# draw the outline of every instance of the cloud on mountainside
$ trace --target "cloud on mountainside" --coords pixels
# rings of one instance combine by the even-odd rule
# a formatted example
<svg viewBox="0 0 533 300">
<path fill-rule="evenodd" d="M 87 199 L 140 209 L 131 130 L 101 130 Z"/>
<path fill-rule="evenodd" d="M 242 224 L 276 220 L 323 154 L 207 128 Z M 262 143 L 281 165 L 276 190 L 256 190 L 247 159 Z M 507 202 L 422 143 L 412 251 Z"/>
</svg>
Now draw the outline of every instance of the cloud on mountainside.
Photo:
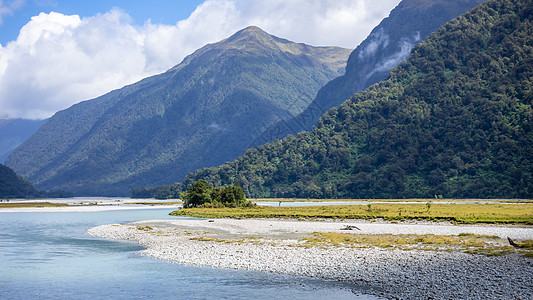
<svg viewBox="0 0 533 300">
<path fill-rule="evenodd" d="M 420 32 L 416 32 L 410 37 L 401 39 L 396 46 L 397 51 L 391 55 L 382 59 L 375 67 L 372 71 L 367 74 L 367 78 L 369 78 L 376 72 L 382 72 L 388 70 L 397 65 L 401 62 L 407 60 L 410 54 L 411 50 L 417 43 L 421 41 Z M 386 48 L 386 45 L 382 47 Z"/>
<path fill-rule="evenodd" d="M 369 35 L 368 39 L 371 41 L 359 52 L 358 56 L 359 60 L 363 61 L 369 57 L 372 57 L 376 53 L 379 48 L 383 49 L 387 47 L 389 43 L 389 37 L 388 35 L 384 33 L 383 28 L 380 28 L 378 31 L 370 35 Z"/>
<path fill-rule="evenodd" d="M 272 34 L 295 41 L 315 45 L 334 45 L 353 48 L 386 16 L 400 0 L 389 0 L 376 2 L 372 0 L 327 0 L 315 1 L 297 0 L 293 1 L 277 0 L 268 1 L 256 0 L 208 0 L 199 6 L 188 18 L 173 25 L 152 24 L 149 20 L 141 26 L 134 25 L 129 15 L 119 9 L 114 9 L 106 13 L 84 18 L 74 15 L 69 16 L 54 12 L 35 15 L 21 30 L 18 39 L 0 47 L 0 115 L 27 118 L 44 118 L 79 101 L 96 97 L 109 91 L 137 81 L 145 77 L 162 72 L 179 63 L 184 57 L 205 44 L 218 41 L 249 25 L 257 25 Z M 10 13 L 18 7 L 2 5 L 0 1 L 0 22 L 3 16 Z"/>
</svg>

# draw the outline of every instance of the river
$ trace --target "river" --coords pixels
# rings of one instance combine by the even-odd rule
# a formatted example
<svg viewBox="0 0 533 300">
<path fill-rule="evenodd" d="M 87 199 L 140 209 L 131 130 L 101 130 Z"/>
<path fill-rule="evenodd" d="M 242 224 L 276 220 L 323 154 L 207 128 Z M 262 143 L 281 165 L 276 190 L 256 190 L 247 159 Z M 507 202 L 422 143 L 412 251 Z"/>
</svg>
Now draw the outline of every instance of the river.
<svg viewBox="0 0 533 300">
<path fill-rule="evenodd" d="M 207 267 L 195 267 L 179 265 L 141 256 L 136 252 L 141 249 L 138 245 L 126 242 L 104 240 L 86 235 L 86 230 L 95 226 L 114 223 L 125 223 L 142 220 L 176 218 L 167 215 L 172 209 L 157 209 L 120 210 L 93 212 L 16 212 L 0 213 L 0 299 L 268 299 L 378 299 L 372 296 L 353 293 L 350 286 L 346 284 L 302 277 L 245 271 L 216 269 Z"/>
</svg>

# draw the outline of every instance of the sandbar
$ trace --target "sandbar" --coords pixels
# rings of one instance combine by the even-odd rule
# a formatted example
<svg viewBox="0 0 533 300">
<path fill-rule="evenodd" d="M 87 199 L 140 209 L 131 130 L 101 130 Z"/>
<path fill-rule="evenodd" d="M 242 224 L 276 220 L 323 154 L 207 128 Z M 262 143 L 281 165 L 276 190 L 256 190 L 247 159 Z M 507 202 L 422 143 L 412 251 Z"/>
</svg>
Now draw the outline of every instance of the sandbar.
<svg viewBox="0 0 533 300">
<path fill-rule="evenodd" d="M 88 230 L 88 234 L 109 239 L 133 241 L 145 247 L 139 254 L 180 264 L 278 273 L 340 281 L 353 284 L 354 290 L 390 299 L 531 299 L 533 295 L 533 258 L 514 253 L 501 256 L 488 256 L 457 251 L 438 251 L 385 249 L 374 247 L 355 248 L 351 247 L 305 247 L 299 244 L 302 238 L 314 232 L 346 232 L 346 225 L 355 226 L 351 233 L 378 234 L 423 234 L 456 235 L 460 233 L 468 233 L 499 236 L 522 240 L 533 239 L 533 228 L 516 226 L 485 226 L 481 225 L 463 226 L 435 223 L 423 223 L 396 224 L 355 220 L 333 221 L 300 221 L 296 220 L 250 219 L 241 220 L 231 219 L 191 219 L 181 218 L 176 220 L 146 221 L 124 224 L 115 224 L 100 226 Z"/>
</svg>

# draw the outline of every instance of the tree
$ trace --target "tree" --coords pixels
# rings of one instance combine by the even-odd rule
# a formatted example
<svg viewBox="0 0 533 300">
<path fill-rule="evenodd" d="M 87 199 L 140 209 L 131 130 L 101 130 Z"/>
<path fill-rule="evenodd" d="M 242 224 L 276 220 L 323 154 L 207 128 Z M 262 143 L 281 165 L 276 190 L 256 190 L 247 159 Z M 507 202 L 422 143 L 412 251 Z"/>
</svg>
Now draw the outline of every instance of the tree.
<svg viewBox="0 0 533 300">
<path fill-rule="evenodd" d="M 227 186 L 221 190 L 221 199 L 220 201 L 226 206 L 241 206 L 246 203 L 246 198 L 242 188 L 239 186 L 233 186 L 229 185 L 231 186 Z"/>
<path fill-rule="evenodd" d="M 251 204 L 246 199 L 243 189 L 239 186 L 229 185 L 225 187 L 216 187 L 212 188 L 205 180 L 200 180 L 195 183 L 185 192 L 181 194 L 181 198 L 184 202 L 184 208 L 189 208 L 203 206 L 227 206 L 232 207 L 245 206 Z"/>
<path fill-rule="evenodd" d="M 197 207 L 205 203 L 210 203 L 212 199 L 211 198 L 211 193 L 212 187 L 204 180 L 199 180 L 194 184 L 185 192 L 181 194 L 181 198 L 184 202 L 183 206 L 184 208 Z"/>
</svg>

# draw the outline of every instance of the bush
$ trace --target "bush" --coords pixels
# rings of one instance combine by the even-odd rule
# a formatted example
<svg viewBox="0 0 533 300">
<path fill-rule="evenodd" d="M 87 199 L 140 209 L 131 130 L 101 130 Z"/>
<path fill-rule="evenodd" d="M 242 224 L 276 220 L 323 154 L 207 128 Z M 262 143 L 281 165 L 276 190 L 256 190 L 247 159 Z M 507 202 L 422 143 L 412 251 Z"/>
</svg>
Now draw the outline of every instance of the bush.
<svg viewBox="0 0 533 300">
<path fill-rule="evenodd" d="M 184 204 L 183 203 L 184 208 L 201 207 L 233 207 L 250 206 L 251 203 L 247 200 L 242 188 L 239 186 L 230 185 L 225 187 L 211 187 L 205 180 L 200 180 L 195 183 L 185 192 L 180 194 Z"/>
</svg>

